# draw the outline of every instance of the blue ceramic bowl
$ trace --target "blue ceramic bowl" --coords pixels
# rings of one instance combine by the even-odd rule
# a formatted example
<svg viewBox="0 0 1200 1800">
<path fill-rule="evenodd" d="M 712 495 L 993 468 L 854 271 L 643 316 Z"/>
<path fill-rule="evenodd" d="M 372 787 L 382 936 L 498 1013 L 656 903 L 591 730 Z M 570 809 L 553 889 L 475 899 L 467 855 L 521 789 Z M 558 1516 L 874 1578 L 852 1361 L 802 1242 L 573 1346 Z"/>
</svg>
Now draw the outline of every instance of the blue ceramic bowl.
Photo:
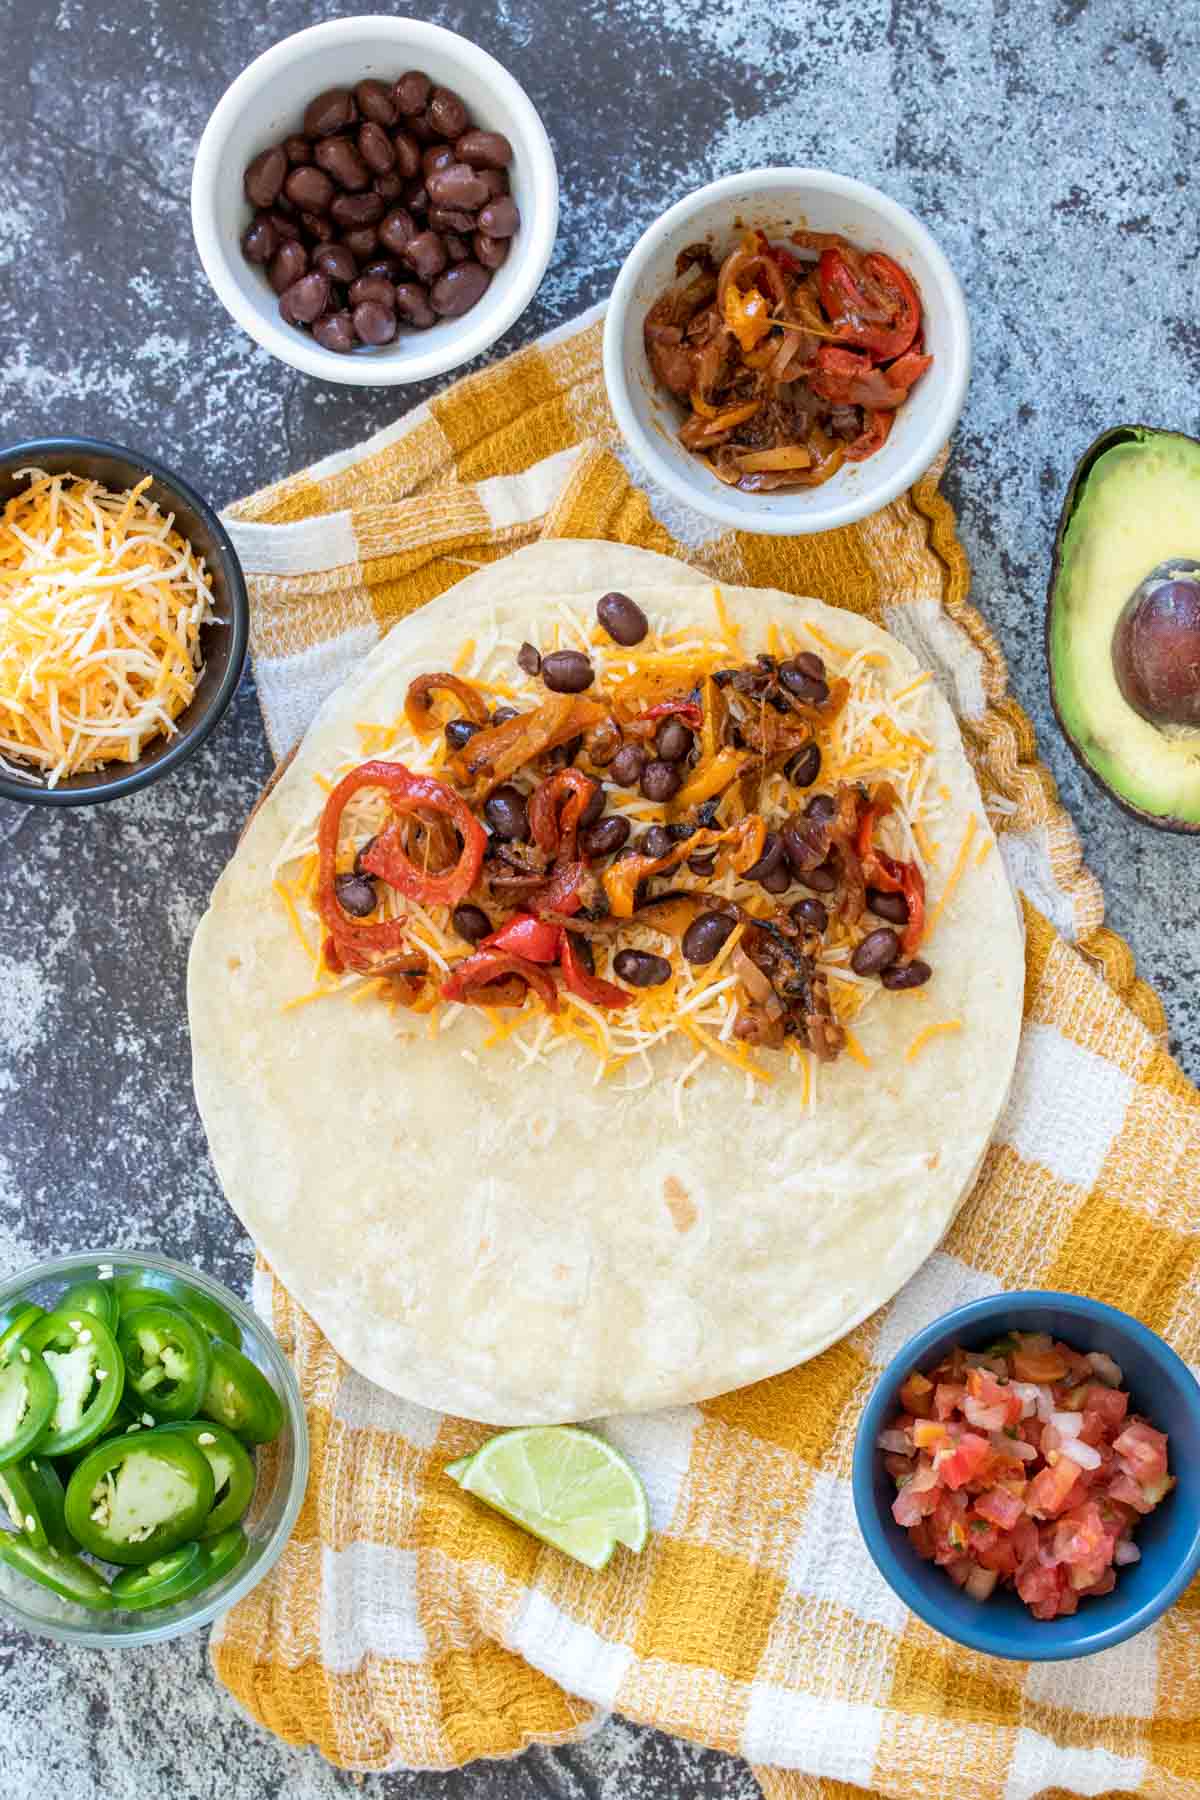
<svg viewBox="0 0 1200 1800">
<path fill-rule="evenodd" d="M 980 1299 L 940 1317 L 915 1336 L 886 1368 L 865 1409 L 858 1430 L 853 1467 L 854 1502 L 861 1532 L 878 1569 L 902 1600 L 927 1623 L 949 1638 L 984 1653 L 1017 1660 L 1060 1660 L 1096 1653 L 1137 1634 L 1173 1604 L 1200 1569 L 1200 1384 L 1167 1343 L 1133 1318 L 1105 1304 L 1068 1293 L 1024 1292 Z M 897 1413 L 899 1389 L 911 1369 L 933 1369 L 955 1344 L 979 1350 L 1011 1329 L 1048 1333 L 1083 1352 L 1105 1352 L 1121 1366 L 1131 1408 L 1169 1436 L 1169 1464 L 1178 1486 L 1134 1531 L 1142 1560 L 1120 1570 L 1113 1593 L 1082 1600 L 1075 1616 L 1038 1621 L 1012 1590 L 999 1588 L 981 1605 L 956 1587 L 941 1568 L 920 1558 L 890 1513 L 896 1490 L 875 1440 Z"/>
</svg>

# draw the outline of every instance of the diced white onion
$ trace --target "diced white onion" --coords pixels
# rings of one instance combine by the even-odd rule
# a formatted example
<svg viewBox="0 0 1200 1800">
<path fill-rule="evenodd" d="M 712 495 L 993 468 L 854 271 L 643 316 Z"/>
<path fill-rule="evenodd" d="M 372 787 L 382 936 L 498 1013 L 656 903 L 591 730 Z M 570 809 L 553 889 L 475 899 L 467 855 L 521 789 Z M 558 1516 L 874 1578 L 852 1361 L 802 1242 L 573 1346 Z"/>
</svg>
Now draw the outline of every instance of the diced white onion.
<svg viewBox="0 0 1200 1800">
<path fill-rule="evenodd" d="M 991 1441 L 992 1447 L 999 1454 L 1027 1462 L 1037 1460 L 1038 1452 L 1035 1446 L 1020 1439 L 1010 1439 L 1002 1433 L 992 1435 Z"/>
<path fill-rule="evenodd" d="M 1123 1383 L 1123 1372 L 1113 1359 L 1104 1353 L 1094 1352 L 1088 1354 L 1086 1359 L 1100 1381 L 1113 1388 L 1120 1388 Z"/>
<path fill-rule="evenodd" d="M 1079 1436 L 1083 1421 L 1082 1414 L 1077 1412 L 1054 1411 L 1051 1416 L 1050 1422 L 1064 1439 L 1074 1439 Z"/>
<path fill-rule="evenodd" d="M 1061 1446 L 1061 1454 L 1082 1468 L 1093 1469 L 1100 1467 L 1102 1460 L 1098 1450 L 1078 1439 L 1067 1439 Z"/>
<path fill-rule="evenodd" d="M 968 1395 L 963 1402 L 963 1409 L 967 1422 L 979 1429 L 990 1431 L 1001 1429 L 1005 1422 L 1006 1410 L 1004 1404 L 986 1405 L 977 1399 Z"/>
<path fill-rule="evenodd" d="M 1141 1550 L 1131 1540 L 1123 1539 L 1117 1543 L 1114 1552 L 1113 1561 L 1116 1566 L 1127 1566 L 1141 1560 Z"/>
<path fill-rule="evenodd" d="M 884 1451 L 909 1456 L 913 1455 L 913 1445 L 907 1434 L 900 1430 L 889 1429 L 880 1433 L 877 1439 L 877 1447 Z"/>
<path fill-rule="evenodd" d="M 1044 1422 L 1049 1422 L 1055 1411 L 1054 1399 L 1050 1387 L 1044 1384 L 1037 1384 L 1037 1394 L 1036 1409 L 1038 1417 Z"/>
<path fill-rule="evenodd" d="M 977 1601 L 981 1602 L 989 1598 L 996 1585 L 998 1577 L 997 1571 L 976 1566 L 969 1572 L 964 1585 L 965 1592 Z"/>
<path fill-rule="evenodd" d="M 1032 1417 L 1036 1411 L 1039 1394 L 1039 1390 L 1036 1384 L 1016 1381 L 1010 1383 L 1010 1390 L 1021 1398 L 1022 1404 L 1021 1418 Z"/>
</svg>

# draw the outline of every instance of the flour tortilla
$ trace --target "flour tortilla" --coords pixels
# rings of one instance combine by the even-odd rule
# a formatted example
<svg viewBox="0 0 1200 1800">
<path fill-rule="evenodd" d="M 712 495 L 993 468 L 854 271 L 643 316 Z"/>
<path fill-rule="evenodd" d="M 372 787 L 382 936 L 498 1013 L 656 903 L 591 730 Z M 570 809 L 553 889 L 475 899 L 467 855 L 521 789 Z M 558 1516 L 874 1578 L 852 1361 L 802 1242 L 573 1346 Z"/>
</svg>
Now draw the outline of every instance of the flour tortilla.
<svg viewBox="0 0 1200 1800">
<path fill-rule="evenodd" d="M 688 1086 L 682 1132 L 674 1116 L 671 1079 L 691 1052 L 658 1045 L 660 1080 L 628 1096 L 563 1055 L 525 1068 L 502 1048 L 465 1059 L 490 1028 L 469 1009 L 441 1040 L 397 1037 L 397 1013 L 339 998 L 283 1011 L 311 982 L 311 970 L 270 890 L 272 862 L 294 824 L 313 812 L 313 776 L 332 768 L 354 742 L 354 721 L 394 717 L 413 675 L 445 665 L 460 643 L 493 627 L 536 641 L 559 601 L 592 619 L 597 596 L 615 584 L 679 623 L 713 624 L 712 584 L 672 561 L 609 544 L 538 545 L 475 575 L 396 627 L 324 706 L 221 878 L 193 943 L 188 982 L 197 1098 L 226 1196 L 282 1280 L 352 1366 L 387 1389 L 419 1403 L 496 1424 L 566 1421 L 699 1400 L 784 1370 L 818 1353 L 891 1297 L 936 1247 L 972 1181 L 1008 1092 L 1022 1017 L 1023 955 L 1020 922 L 999 854 L 971 859 L 935 930 L 926 998 L 880 996 L 855 1024 L 870 1070 L 845 1057 L 820 1069 L 818 1106 L 809 1114 L 782 1057 L 763 1054 L 780 1079 L 747 1101 L 740 1076 L 709 1059 Z M 748 654 L 763 647 L 768 623 L 811 620 L 843 646 L 885 645 L 908 679 L 920 670 L 908 651 L 858 616 L 767 590 L 721 588 Z M 972 811 L 981 845 L 991 836 L 951 710 L 931 687 L 926 717 L 949 807 L 929 900 L 936 902 Z M 935 1036 L 911 1063 L 903 1052 L 922 1026 L 956 1017 L 962 1031 Z"/>
</svg>

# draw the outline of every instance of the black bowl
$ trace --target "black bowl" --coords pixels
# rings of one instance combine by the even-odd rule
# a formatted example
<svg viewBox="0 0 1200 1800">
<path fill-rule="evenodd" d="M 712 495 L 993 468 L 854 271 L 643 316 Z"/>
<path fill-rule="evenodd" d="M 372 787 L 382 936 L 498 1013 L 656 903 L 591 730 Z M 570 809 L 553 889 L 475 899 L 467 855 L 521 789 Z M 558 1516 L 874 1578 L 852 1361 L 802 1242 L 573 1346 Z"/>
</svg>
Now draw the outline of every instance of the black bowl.
<svg viewBox="0 0 1200 1800">
<path fill-rule="evenodd" d="M 96 772 L 74 775 L 49 788 L 38 779 L 20 780 L 0 771 L 0 795 L 11 800 L 58 806 L 87 805 L 131 794 L 173 771 L 205 741 L 225 711 L 237 687 L 246 659 L 249 627 L 249 602 L 243 574 L 233 544 L 214 511 L 186 482 L 153 458 L 105 441 L 82 438 L 31 440 L 0 451 L 0 507 L 25 484 L 17 481 L 17 470 L 36 466 L 51 474 L 72 473 L 119 491 L 132 487 L 149 474 L 153 479 L 147 493 L 175 522 L 211 572 L 214 618 L 199 634 L 204 668 L 192 700 L 176 722 L 176 734 L 151 741 L 135 764 L 115 762 Z"/>
</svg>

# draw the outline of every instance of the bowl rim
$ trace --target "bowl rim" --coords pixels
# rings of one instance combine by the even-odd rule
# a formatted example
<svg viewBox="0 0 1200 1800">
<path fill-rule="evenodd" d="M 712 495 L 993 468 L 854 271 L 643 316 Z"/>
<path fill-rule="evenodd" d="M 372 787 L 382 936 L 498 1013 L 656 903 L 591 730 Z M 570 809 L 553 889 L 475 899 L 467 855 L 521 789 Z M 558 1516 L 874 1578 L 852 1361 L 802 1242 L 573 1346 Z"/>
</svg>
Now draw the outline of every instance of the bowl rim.
<svg viewBox="0 0 1200 1800">
<path fill-rule="evenodd" d="M 0 797 L 28 804 L 65 807 L 90 805 L 125 797 L 150 785 L 174 770 L 208 738 L 230 705 L 245 666 L 249 640 L 249 596 L 244 574 L 235 547 L 217 512 L 191 484 L 155 457 L 109 440 L 80 436 L 59 436 L 25 440 L 10 446 L 0 446 L 0 469 L 34 463 L 45 454 L 83 453 L 113 457 L 140 469 L 191 507 L 203 520 L 219 551 L 232 602 L 230 657 L 225 672 L 202 713 L 178 735 L 152 764 L 134 763 L 124 774 L 114 774 L 83 789 L 63 784 L 54 788 L 22 782 L 0 770 Z"/>
<path fill-rule="evenodd" d="M 1030 1641 L 1019 1648 L 988 1625 L 982 1605 L 978 1626 L 950 1629 L 937 1603 L 922 1584 L 914 1580 L 899 1561 L 874 1497 L 875 1440 L 885 1415 L 893 1407 L 899 1381 L 945 1338 L 1018 1308 L 1056 1310 L 1093 1322 L 1101 1320 L 1130 1339 L 1185 1387 L 1191 1386 L 1200 1412 L 1200 1386 L 1189 1367 L 1163 1338 L 1128 1313 L 1090 1297 L 1059 1290 L 1024 1290 L 981 1297 L 942 1314 L 907 1341 L 882 1371 L 863 1409 L 857 1430 L 852 1463 L 853 1502 L 860 1532 L 877 1569 L 900 1599 L 929 1626 L 950 1641 L 1005 1660 L 1034 1662 L 1074 1660 L 1116 1646 L 1147 1628 L 1174 1604 L 1200 1569 L 1200 1523 L 1183 1563 L 1141 1607 L 1104 1628 L 1088 1629 L 1085 1614 L 1077 1612 L 1078 1634 L 1072 1641 L 1039 1642 L 1033 1617 L 1027 1622 Z"/>
<path fill-rule="evenodd" d="M 607 395 L 622 435 L 654 481 L 690 510 L 755 535 L 809 535 L 856 522 L 894 501 L 925 473 L 951 435 L 963 409 L 972 363 L 971 328 L 962 286 L 947 257 L 927 227 L 910 209 L 867 182 L 819 166 L 759 167 L 720 178 L 684 196 L 647 227 L 627 255 L 612 290 L 605 323 L 603 357 Z M 777 514 L 732 502 L 720 488 L 708 497 L 682 479 L 639 420 L 631 399 L 631 377 L 625 366 L 622 341 L 636 283 L 656 246 L 702 206 L 743 192 L 751 183 L 767 191 L 800 187 L 859 201 L 877 212 L 903 237 L 915 243 L 934 271 L 934 281 L 949 310 L 952 357 L 941 388 L 941 400 L 929 426 L 891 476 L 874 486 L 861 482 L 852 498 Z"/>
<path fill-rule="evenodd" d="M 282 1391 L 287 1422 L 293 1437 L 294 1466 L 291 1484 L 281 1515 L 257 1561 L 219 1599 L 205 1603 L 183 1617 L 113 1635 L 100 1628 L 41 1619 L 14 1606 L 7 1594 L 0 1592 L 0 1617 L 20 1629 L 49 1640 L 111 1650 L 130 1648 L 174 1638 L 202 1629 L 251 1591 L 274 1567 L 292 1534 L 307 1488 L 310 1451 L 306 1412 L 296 1375 L 268 1325 L 238 1296 L 208 1273 L 158 1253 L 126 1248 L 104 1248 L 93 1251 L 71 1253 L 28 1266 L 0 1282 L 0 1305 L 22 1288 L 111 1262 L 115 1273 L 122 1265 L 168 1273 L 199 1289 L 230 1311 L 241 1329 L 261 1346 Z"/>
<path fill-rule="evenodd" d="M 527 308 L 545 274 L 556 241 L 559 212 L 559 184 L 556 160 L 545 125 L 524 87 L 502 63 L 470 39 L 433 22 L 397 15 L 359 14 L 311 25 L 278 41 L 251 61 L 225 90 L 209 117 L 196 150 L 189 193 L 194 242 L 208 281 L 234 321 L 271 355 L 306 374 L 341 385 L 369 387 L 405 386 L 444 374 L 488 350 Z M 220 159 L 233 124 L 271 78 L 300 57 L 338 43 L 373 37 L 388 43 L 431 52 L 450 51 L 471 64 L 501 96 L 521 126 L 534 196 L 530 219 L 523 219 L 514 265 L 520 272 L 505 306 L 493 322 L 468 326 L 469 311 L 437 347 L 398 361 L 384 356 L 349 356 L 326 350 L 302 333 L 263 318 L 245 302 L 231 271 L 232 252 L 216 225 L 216 198 Z"/>
</svg>

